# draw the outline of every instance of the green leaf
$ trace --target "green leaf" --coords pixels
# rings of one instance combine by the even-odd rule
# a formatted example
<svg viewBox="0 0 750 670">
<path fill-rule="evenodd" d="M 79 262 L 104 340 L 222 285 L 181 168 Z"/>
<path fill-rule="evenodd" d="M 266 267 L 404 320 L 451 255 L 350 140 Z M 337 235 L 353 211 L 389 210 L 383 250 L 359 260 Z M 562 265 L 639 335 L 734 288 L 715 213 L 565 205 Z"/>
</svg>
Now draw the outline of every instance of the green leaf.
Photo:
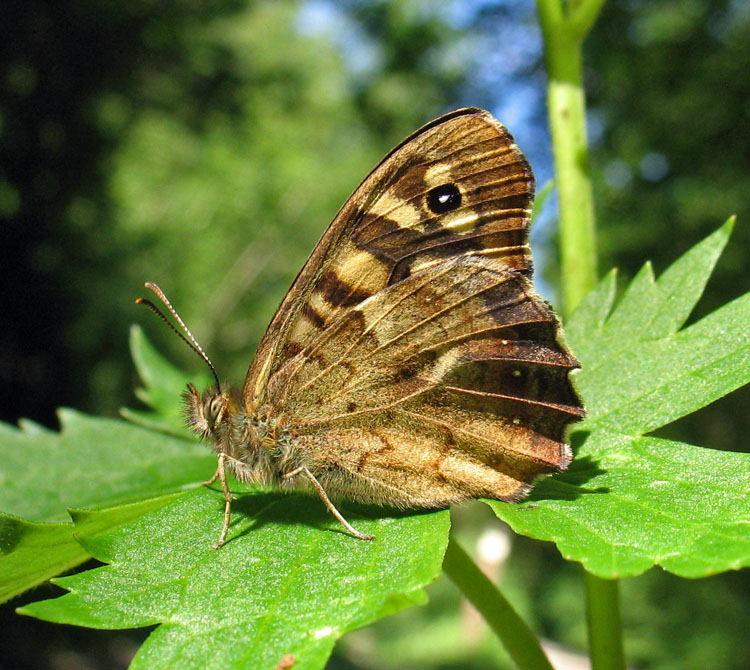
<svg viewBox="0 0 750 670">
<path fill-rule="evenodd" d="M 215 467 L 215 459 L 206 448 L 194 441 L 165 436 L 119 420 L 95 418 L 64 408 L 58 414 L 61 425 L 60 433 L 49 431 L 25 422 L 17 429 L 6 424 L 0 424 L 0 461 L 3 465 L 3 484 L 0 490 L 0 507 L 4 512 L 35 521 L 54 521 L 68 519 L 67 508 L 131 502 L 178 490 L 191 483 L 200 483 Z"/>
<path fill-rule="evenodd" d="M 89 556 L 75 541 L 67 507 L 119 506 L 134 502 L 141 502 L 176 491 L 206 479 L 213 471 L 215 459 L 205 448 L 192 441 L 165 436 L 116 420 L 91 418 L 70 410 L 60 410 L 61 432 L 57 433 L 23 421 L 20 429 L 0 423 L 0 456 L 2 484 L 0 488 L 0 509 L 4 513 L 0 521 L 0 602 L 86 560 Z"/>
<path fill-rule="evenodd" d="M 0 569 L 2 573 L 0 580 L 0 602 L 4 602 L 22 593 L 28 589 L 85 561 L 91 556 L 74 539 L 72 523 L 48 523 L 30 522 L 14 516 L 0 513 Z"/>
<path fill-rule="evenodd" d="M 89 559 L 91 555 L 77 542 L 76 533 L 71 523 L 47 523 L 31 522 L 9 515 L 0 513 L 0 564 L 2 568 L 2 577 L 0 581 L 0 602 L 4 602 L 28 589 Z M 171 499 L 175 494 L 103 510 L 97 513 L 95 526 L 90 524 L 86 531 L 90 534 L 105 531 L 128 523 Z"/>
<path fill-rule="evenodd" d="M 593 430 L 598 426 L 630 435 L 644 434 L 704 406 L 746 383 L 748 378 L 746 361 L 750 361 L 750 350 L 746 330 L 750 295 L 743 296 L 688 328 L 678 332 L 700 296 L 714 266 L 730 235 L 733 223 L 732 219 L 676 262 L 655 282 L 649 263 L 644 266 L 608 319 L 601 324 L 601 314 L 578 310 L 566 330 L 568 341 L 581 358 L 582 366 L 578 379 L 589 417 L 577 430 Z"/>
<path fill-rule="evenodd" d="M 104 507 L 118 510 L 109 517 L 113 527 L 124 522 L 118 515 L 132 519 L 136 509 L 143 513 L 151 508 L 151 500 L 206 480 L 214 468 L 214 457 L 193 439 L 166 437 L 121 421 L 88 417 L 74 411 L 62 409 L 59 413 L 61 432 L 57 433 L 26 421 L 21 422 L 20 429 L 0 423 L 0 460 L 2 464 L 0 498 L 0 603 L 90 558 L 76 541 L 66 508 Z M 178 398 L 186 377 L 159 357 L 137 328 L 132 330 L 131 339 L 134 358 L 148 389 L 141 393 L 155 410 L 141 415 L 147 425 L 174 433 L 188 433 L 175 424 L 179 413 Z"/>
<path fill-rule="evenodd" d="M 657 429 L 708 404 L 747 383 L 750 366 L 750 345 L 747 328 L 750 317 L 750 295 L 745 295 L 677 334 L 645 342 L 617 355 L 601 369 L 602 375 L 581 376 L 592 417 L 584 424 L 589 431 L 600 428 L 637 435 Z M 608 374 L 616 371 L 616 377 Z"/>
<path fill-rule="evenodd" d="M 576 379 L 587 408 L 587 419 L 576 426 L 571 439 L 577 456 L 567 472 L 539 483 L 528 501 L 518 506 L 490 501 L 492 508 L 519 533 L 555 542 L 565 558 L 581 561 L 590 572 L 602 578 L 636 575 L 656 565 L 684 577 L 698 577 L 750 565 L 750 454 L 718 451 L 643 435 L 707 404 L 750 381 L 750 294 L 739 298 L 687 328 L 679 330 L 691 312 L 731 232 L 732 220 L 683 256 L 656 281 L 649 265 L 644 266 L 610 314 L 614 291 L 614 275 L 610 273 L 581 305 L 567 325 L 567 338 L 582 363 Z"/>
<path fill-rule="evenodd" d="M 605 277 L 586 297 L 566 325 L 566 340 L 571 338 L 577 342 L 585 342 L 590 337 L 600 337 L 600 331 L 611 311 L 616 295 L 616 285 L 617 273 L 616 269 L 612 269 Z M 584 314 L 586 318 L 577 318 Z"/>
<path fill-rule="evenodd" d="M 730 236 L 734 223 L 733 217 L 714 233 L 690 250 L 663 273 L 658 282 L 655 281 L 650 263 L 646 263 L 627 289 L 614 311 L 609 313 L 614 297 L 614 275 L 610 274 L 592 291 L 591 298 L 600 302 L 597 306 L 583 302 L 566 324 L 566 337 L 576 351 L 587 358 L 584 375 L 594 375 L 600 365 L 611 366 L 612 359 L 634 350 L 643 342 L 668 336 L 676 332 L 685 321 L 700 297 L 714 267 Z M 592 336 L 596 338 L 595 346 L 588 340 Z"/>
<path fill-rule="evenodd" d="M 380 509 L 345 506 L 343 510 L 359 530 L 377 535 L 375 541 L 365 543 L 346 534 L 318 500 L 307 495 L 253 492 L 238 497 L 228 543 L 218 550 L 212 549 L 221 529 L 223 498 L 217 491 L 198 488 L 131 524 L 106 535 L 82 536 L 82 543 L 92 555 L 110 565 L 55 581 L 71 592 L 60 598 L 26 605 L 20 612 L 51 621 L 101 628 L 139 627 L 161 623 L 141 649 L 130 667 L 155 669 L 181 667 L 221 668 L 274 667 L 287 653 L 295 657 L 294 669 L 323 668 L 335 641 L 346 632 L 425 599 L 422 589 L 439 575 L 449 527 L 448 511 L 394 517 Z"/>
</svg>

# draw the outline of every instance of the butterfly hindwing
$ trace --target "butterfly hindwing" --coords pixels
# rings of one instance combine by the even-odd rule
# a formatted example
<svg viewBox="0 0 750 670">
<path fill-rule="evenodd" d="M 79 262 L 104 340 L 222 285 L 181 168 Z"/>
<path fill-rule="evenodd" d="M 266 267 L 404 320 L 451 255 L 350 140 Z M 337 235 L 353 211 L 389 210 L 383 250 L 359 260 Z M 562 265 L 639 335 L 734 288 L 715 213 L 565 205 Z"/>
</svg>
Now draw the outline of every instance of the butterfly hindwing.
<svg viewBox="0 0 750 670">
<path fill-rule="evenodd" d="M 357 307 L 351 309 L 273 376 L 268 391 L 275 406 L 284 407 L 285 422 L 307 464 L 322 476 L 329 493 L 408 506 L 436 506 L 471 497 L 487 496 L 509 500 L 521 497 L 528 484 L 537 474 L 563 469 L 571 458 L 562 436 L 568 423 L 582 416 L 578 400 L 566 375 L 578 363 L 558 344 L 558 327 L 554 315 L 532 290 L 527 279 L 495 257 L 471 253 L 429 266 L 386 288 Z"/>
</svg>

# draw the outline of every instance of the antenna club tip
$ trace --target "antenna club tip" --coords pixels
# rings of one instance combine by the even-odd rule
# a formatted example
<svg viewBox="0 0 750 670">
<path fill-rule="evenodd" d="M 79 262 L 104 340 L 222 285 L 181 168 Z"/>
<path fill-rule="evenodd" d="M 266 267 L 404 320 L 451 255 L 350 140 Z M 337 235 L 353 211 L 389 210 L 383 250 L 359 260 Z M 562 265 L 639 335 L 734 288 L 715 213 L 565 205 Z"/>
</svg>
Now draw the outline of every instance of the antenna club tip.
<svg viewBox="0 0 750 670">
<path fill-rule="evenodd" d="M 134 302 L 135 304 L 139 305 L 144 303 L 144 298 L 138 297 L 140 298 L 136 298 Z"/>
</svg>

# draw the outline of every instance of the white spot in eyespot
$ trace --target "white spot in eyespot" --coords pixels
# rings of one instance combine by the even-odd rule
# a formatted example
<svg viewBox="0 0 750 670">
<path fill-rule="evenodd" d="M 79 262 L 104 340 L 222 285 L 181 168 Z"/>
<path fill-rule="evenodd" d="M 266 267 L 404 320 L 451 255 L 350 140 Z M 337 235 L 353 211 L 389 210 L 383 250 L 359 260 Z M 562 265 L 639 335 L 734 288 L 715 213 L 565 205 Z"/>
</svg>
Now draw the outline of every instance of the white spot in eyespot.
<svg viewBox="0 0 750 670">
<path fill-rule="evenodd" d="M 520 370 L 516 369 L 512 371 L 512 376 L 516 377 L 520 377 L 522 373 L 521 372 Z"/>
<path fill-rule="evenodd" d="M 521 423 L 521 419 L 519 417 L 515 417 L 511 420 L 514 425 L 518 425 Z"/>
<path fill-rule="evenodd" d="M 509 343 L 510 342 L 506 339 L 502 339 L 504 340 L 501 340 L 502 345 L 508 345 Z"/>
</svg>

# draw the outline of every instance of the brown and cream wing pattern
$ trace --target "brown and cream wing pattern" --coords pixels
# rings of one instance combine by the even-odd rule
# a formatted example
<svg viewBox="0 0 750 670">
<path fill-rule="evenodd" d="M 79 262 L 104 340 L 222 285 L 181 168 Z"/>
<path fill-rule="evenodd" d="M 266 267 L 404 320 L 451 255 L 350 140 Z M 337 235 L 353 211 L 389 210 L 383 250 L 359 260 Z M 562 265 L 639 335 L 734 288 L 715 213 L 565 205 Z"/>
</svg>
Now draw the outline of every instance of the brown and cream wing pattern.
<svg viewBox="0 0 750 670">
<path fill-rule="evenodd" d="M 559 327 L 552 311 L 537 297 L 525 275 L 506 266 L 502 258 L 481 252 L 468 253 L 422 268 L 351 309 L 271 377 L 267 394 L 273 406 L 280 408 L 293 443 L 330 494 L 367 501 L 414 506 L 436 506 L 480 496 L 511 500 L 521 498 L 536 475 L 565 469 L 572 455 L 563 440 L 566 426 L 584 414 L 567 375 L 578 363 L 559 341 Z"/>
<path fill-rule="evenodd" d="M 472 107 L 447 114 L 418 130 L 395 149 L 368 176 L 345 203 L 297 277 L 260 344 L 245 381 L 243 397 L 250 412 L 268 401 L 267 390 L 272 376 L 364 300 L 430 266 L 474 251 L 498 260 L 501 266 L 531 276 L 531 262 L 527 241 L 529 212 L 533 198 L 533 178 L 530 168 L 507 130 L 488 113 Z"/>
</svg>

